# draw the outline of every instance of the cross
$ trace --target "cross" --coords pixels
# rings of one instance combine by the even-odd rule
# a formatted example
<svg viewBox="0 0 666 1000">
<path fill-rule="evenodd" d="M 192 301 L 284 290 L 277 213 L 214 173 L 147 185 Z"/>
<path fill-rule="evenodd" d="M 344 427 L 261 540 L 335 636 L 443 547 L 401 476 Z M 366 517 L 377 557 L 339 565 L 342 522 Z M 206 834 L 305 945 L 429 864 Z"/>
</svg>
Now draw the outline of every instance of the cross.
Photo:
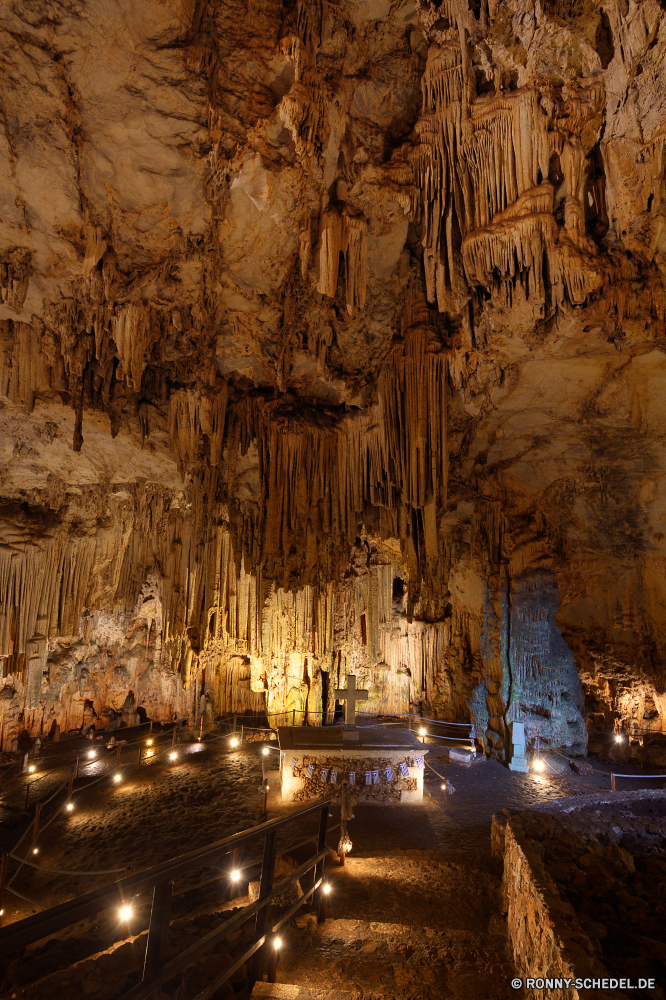
<svg viewBox="0 0 666 1000">
<path fill-rule="evenodd" d="M 347 689 L 336 689 L 334 693 L 336 699 L 346 701 L 345 710 L 345 725 L 350 726 L 355 726 L 355 701 L 364 701 L 368 699 L 368 691 L 356 691 L 356 675 L 347 675 Z"/>
</svg>

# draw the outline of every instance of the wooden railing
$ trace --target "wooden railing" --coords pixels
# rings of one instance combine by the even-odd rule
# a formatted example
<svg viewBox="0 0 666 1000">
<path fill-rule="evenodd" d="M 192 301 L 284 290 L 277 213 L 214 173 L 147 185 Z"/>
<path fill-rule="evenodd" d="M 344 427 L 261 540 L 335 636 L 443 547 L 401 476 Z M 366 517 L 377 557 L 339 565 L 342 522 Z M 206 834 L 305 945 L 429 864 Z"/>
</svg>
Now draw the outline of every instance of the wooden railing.
<svg viewBox="0 0 666 1000">
<path fill-rule="evenodd" d="M 330 851 L 326 844 L 329 810 L 333 798 L 327 798 L 264 823 L 215 843 L 129 876 L 0 929 L 0 953 L 7 953 L 37 941 L 85 918 L 94 917 L 108 909 L 122 906 L 141 893 L 153 888 L 153 897 L 142 981 L 123 995 L 121 1000 L 148 1000 L 158 993 L 161 986 L 183 972 L 249 919 L 255 917 L 253 943 L 194 999 L 207 1000 L 250 959 L 250 989 L 262 976 L 267 952 L 281 926 L 312 897 L 316 900 L 319 921 L 325 913 L 325 896 L 321 889 L 325 856 Z M 220 858 L 250 845 L 263 838 L 259 898 L 163 965 L 162 963 L 169 928 L 174 880 L 193 868 L 219 862 Z M 287 825 L 319 812 L 319 822 L 316 852 L 295 871 L 274 885 L 277 834 Z M 312 885 L 273 926 L 269 920 L 269 904 L 296 881 L 313 871 Z M 313 840 L 312 836 L 285 850 L 281 854 Z"/>
</svg>

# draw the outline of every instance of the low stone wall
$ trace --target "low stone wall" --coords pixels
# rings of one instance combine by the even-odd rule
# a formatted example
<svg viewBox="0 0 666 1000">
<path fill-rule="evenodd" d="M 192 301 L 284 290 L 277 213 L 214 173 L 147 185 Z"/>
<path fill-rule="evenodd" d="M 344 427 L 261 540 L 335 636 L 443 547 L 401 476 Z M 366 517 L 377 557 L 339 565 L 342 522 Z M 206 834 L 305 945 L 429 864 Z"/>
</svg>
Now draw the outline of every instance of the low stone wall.
<svg viewBox="0 0 666 1000">
<path fill-rule="evenodd" d="M 573 907 L 561 899 L 557 887 L 546 871 L 537 853 L 532 849 L 519 816 L 508 818 L 504 833 L 504 897 L 516 971 L 524 979 L 572 980 L 590 978 L 596 979 L 608 977 L 609 973 L 595 955 L 593 943 L 580 927 Z M 537 1000 L 583 1000 L 577 989 L 544 986 L 543 988 L 526 989 L 526 995 Z M 617 998 L 617 992 L 598 990 L 594 995 L 598 998 Z"/>
<path fill-rule="evenodd" d="M 591 996 L 589 986 L 580 991 L 573 984 L 578 980 L 601 980 L 594 998 L 643 997 L 665 998 L 658 981 L 654 989 L 626 992 L 619 977 L 655 976 L 648 967 L 666 958 L 666 947 L 659 951 L 666 908 L 660 901 L 661 885 L 656 885 L 666 874 L 666 825 L 666 796 L 662 793 L 633 792 L 623 795 L 601 794 L 561 799 L 509 817 L 506 811 L 492 818 L 492 847 L 495 857 L 504 856 L 504 902 L 517 973 L 524 979 L 545 980 L 525 993 L 533 1000 L 569 1000 Z M 617 980 L 617 987 L 603 991 L 602 980 Z M 552 980 L 572 980 L 570 988 Z M 651 922 L 646 923 L 645 910 L 651 912 Z"/>
</svg>

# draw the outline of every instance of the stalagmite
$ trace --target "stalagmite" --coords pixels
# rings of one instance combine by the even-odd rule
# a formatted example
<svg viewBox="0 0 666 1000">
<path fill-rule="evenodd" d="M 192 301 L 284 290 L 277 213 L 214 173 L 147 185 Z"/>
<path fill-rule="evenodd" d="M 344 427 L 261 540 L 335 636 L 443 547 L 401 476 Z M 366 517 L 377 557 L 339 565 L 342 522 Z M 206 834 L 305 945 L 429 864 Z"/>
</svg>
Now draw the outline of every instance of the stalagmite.
<svg viewBox="0 0 666 1000">
<path fill-rule="evenodd" d="M 503 760 L 510 751 L 509 725 L 523 717 L 529 750 L 536 737 L 583 754 L 594 717 L 635 727 L 647 756 L 666 709 L 663 694 L 663 340 L 666 335 L 665 36 L 659 0 L 567 4 L 416 0 L 416 4 L 198 4 L 191 14 L 148 1 L 137 21 L 122 4 L 100 11 L 85 1 L 37 19 L 15 3 L 3 22 L 3 122 L 0 150 L 0 741 L 10 750 L 22 735 L 153 719 L 199 721 L 228 713 L 284 713 L 318 726 L 336 713 L 335 692 L 353 672 L 369 692 L 367 710 L 475 721 L 485 748 Z"/>
</svg>

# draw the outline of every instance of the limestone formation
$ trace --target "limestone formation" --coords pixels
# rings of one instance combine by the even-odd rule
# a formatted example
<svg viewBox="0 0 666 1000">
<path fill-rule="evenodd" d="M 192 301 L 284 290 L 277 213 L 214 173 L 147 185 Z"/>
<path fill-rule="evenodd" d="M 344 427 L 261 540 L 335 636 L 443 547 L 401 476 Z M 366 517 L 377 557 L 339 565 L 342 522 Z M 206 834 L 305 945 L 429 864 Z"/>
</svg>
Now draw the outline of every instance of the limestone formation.
<svg viewBox="0 0 666 1000">
<path fill-rule="evenodd" d="M 334 692 L 352 672 L 371 696 L 364 709 L 474 722 L 484 748 L 508 761 L 511 722 L 524 723 L 528 756 L 535 741 L 584 754 L 591 718 L 610 734 L 617 719 L 658 763 L 666 706 L 666 452 L 666 227 L 666 27 L 661 0 L 253 0 L 14 2 L 0 0 L 0 136 L 0 743 L 8 750 L 21 738 L 145 718 L 201 720 L 229 713 L 290 714 L 317 725 L 335 712 Z"/>
</svg>

